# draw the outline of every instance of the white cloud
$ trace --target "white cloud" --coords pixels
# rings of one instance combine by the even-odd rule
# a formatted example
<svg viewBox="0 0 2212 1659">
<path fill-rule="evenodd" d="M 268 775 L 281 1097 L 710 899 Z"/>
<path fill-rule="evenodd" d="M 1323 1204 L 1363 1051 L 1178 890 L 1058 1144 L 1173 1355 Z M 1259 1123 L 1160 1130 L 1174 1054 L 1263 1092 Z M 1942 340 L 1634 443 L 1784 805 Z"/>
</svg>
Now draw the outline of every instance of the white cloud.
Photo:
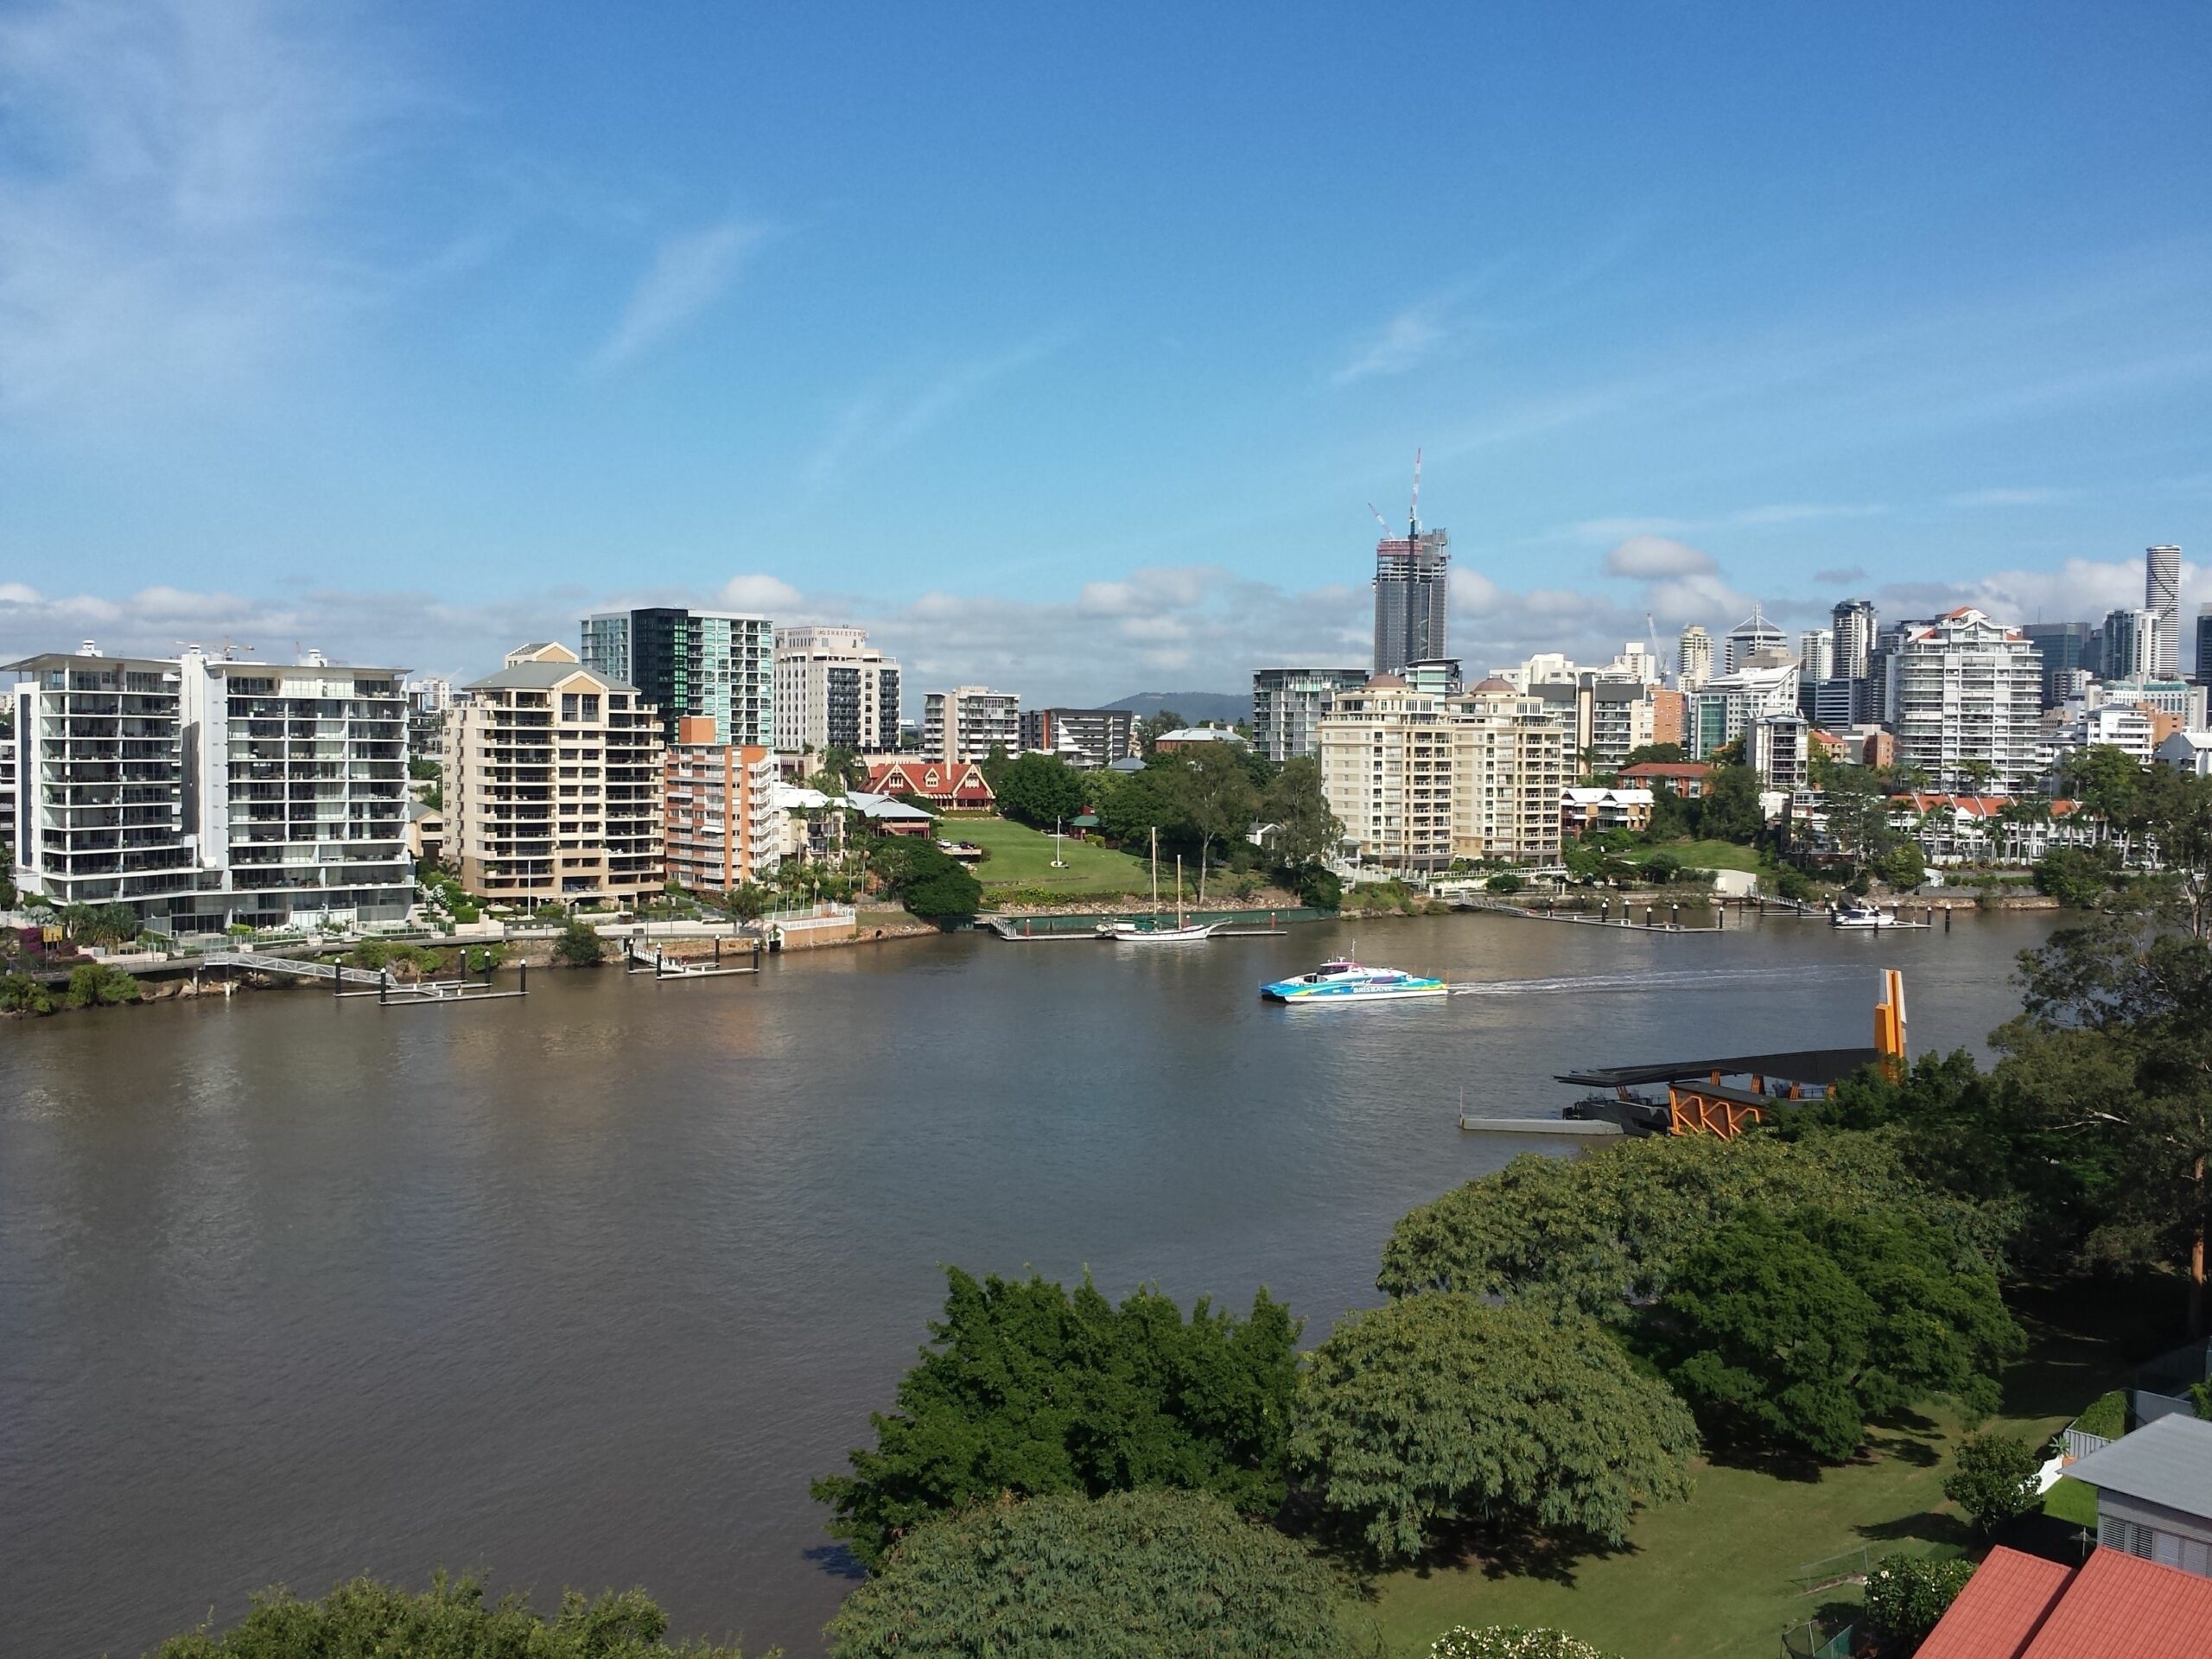
<svg viewBox="0 0 2212 1659">
<path fill-rule="evenodd" d="M 1687 575 L 1709 575 L 1718 569 L 1711 555 L 1685 543 L 1656 534 L 1637 533 L 1619 543 L 1606 556 L 1603 566 L 1607 575 L 1639 579 L 1681 576 Z"/>
<path fill-rule="evenodd" d="M 665 239 L 634 288 L 613 332 L 589 358 L 587 367 L 594 372 L 608 372 L 627 365 L 693 321 L 722 298 L 747 257 L 767 234 L 763 226 L 731 219 Z"/>
<path fill-rule="evenodd" d="M 1441 301 L 1431 301 L 1407 308 L 1391 318 L 1380 333 L 1356 349 L 1351 359 L 1333 373 L 1332 379 L 1340 385 L 1377 375 L 1395 375 L 1408 372 L 1428 360 L 1450 335 Z"/>
<path fill-rule="evenodd" d="M 1884 505 L 1870 504 L 1852 505 L 1783 503 L 1740 509 L 1728 515 L 1724 523 L 1742 525 L 1764 525 L 1797 523 L 1842 518 L 1860 518 L 1881 515 L 1889 510 Z"/>
<path fill-rule="evenodd" d="M 2004 488 L 1988 488 L 1955 493 L 1945 498 L 1944 505 L 1961 509 L 2033 506 L 2062 503 L 2074 499 L 2078 493 L 2075 490 L 2042 486 Z"/>
<path fill-rule="evenodd" d="M 781 579 L 763 573 L 735 575 L 724 584 L 715 596 L 717 607 L 755 614 L 766 614 L 778 620 L 797 620 L 804 605 L 800 591 Z"/>
<path fill-rule="evenodd" d="M 16 136 L 0 173 L 0 413 L 108 422 L 183 405 L 204 412 L 216 391 L 309 340 L 330 314 L 383 295 L 404 279 L 348 247 L 338 229 L 342 204 L 424 105 L 384 40 L 339 33 L 327 10 L 95 0 L 20 11 L 0 25 L 0 105 Z"/>
<path fill-rule="evenodd" d="M 810 492 L 830 488 L 855 462 L 906 447 L 961 411 L 992 386 L 1061 350 L 1071 336 L 1064 330 L 1034 337 L 1005 352 L 955 364 L 918 387 L 873 386 L 853 396 L 837 410 L 829 431 L 804 468 L 804 482 Z"/>
<path fill-rule="evenodd" d="M 2139 556 L 2120 561 L 2067 560 L 2056 570 L 2004 570 L 1964 582 L 1891 584 L 1877 594 L 1885 616 L 1930 617 L 1961 604 L 1974 605 L 2001 622 L 2018 623 L 2042 620 L 2099 621 L 2110 610 L 2141 607 L 2144 598 L 2145 566 Z M 2183 615 L 2189 617 L 2203 593 L 2206 574 L 2203 567 L 2184 561 L 2180 572 Z"/>
</svg>

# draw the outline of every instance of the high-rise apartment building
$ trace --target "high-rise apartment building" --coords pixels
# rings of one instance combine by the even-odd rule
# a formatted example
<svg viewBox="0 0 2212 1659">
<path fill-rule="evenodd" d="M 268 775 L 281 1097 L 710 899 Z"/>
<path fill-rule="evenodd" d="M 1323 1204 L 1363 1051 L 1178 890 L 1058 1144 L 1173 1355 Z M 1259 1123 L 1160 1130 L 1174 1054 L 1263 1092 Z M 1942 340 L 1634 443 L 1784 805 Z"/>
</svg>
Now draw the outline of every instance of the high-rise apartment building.
<svg viewBox="0 0 2212 1659">
<path fill-rule="evenodd" d="M 1137 753 L 1135 715 L 1129 709 L 1053 708 L 1020 710 L 1019 717 L 1020 747 L 1024 751 L 1055 754 L 1069 764 L 1084 769 L 1098 769 Z"/>
<path fill-rule="evenodd" d="M 995 746 L 1012 756 L 1020 747 L 1019 696 L 980 686 L 959 686 L 947 692 L 928 692 L 925 697 L 922 752 L 949 764 L 962 761 L 982 762 Z"/>
<path fill-rule="evenodd" d="M 1631 752 L 1656 741 L 1656 704 L 1652 687 L 1629 681 L 1606 678 L 1593 671 L 1580 671 L 1572 679 L 1531 682 L 1525 689 L 1526 696 L 1544 704 L 1565 726 L 1568 737 L 1567 754 L 1578 774 L 1601 775 L 1619 771 Z"/>
<path fill-rule="evenodd" d="M 774 626 L 768 619 L 728 612 L 668 607 L 648 607 L 589 615 L 582 622 L 582 666 L 628 688 L 659 711 L 664 744 L 675 741 L 678 719 L 712 718 L 718 742 L 767 747 L 775 745 Z"/>
<path fill-rule="evenodd" d="M 16 805 L 17 747 L 16 708 L 12 697 L 0 703 L 0 867 L 8 865 L 19 836 Z"/>
<path fill-rule="evenodd" d="M 1695 690 L 1712 677 L 1713 671 L 1713 645 L 1710 634 L 1702 625 L 1693 623 L 1683 628 L 1679 639 L 1677 689 L 1686 693 Z"/>
<path fill-rule="evenodd" d="M 2100 677 L 2109 681 L 2172 677 L 2160 666 L 2171 657 L 2164 646 L 2164 621 L 2158 609 L 2146 608 L 2107 612 L 2102 626 L 2102 646 Z"/>
<path fill-rule="evenodd" d="M 1340 695 L 1364 684 L 1369 676 L 1363 671 L 1351 668 L 1276 668 L 1255 671 L 1253 680 L 1253 729 L 1255 751 L 1279 765 L 1294 758 L 1319 756 L 1319 722 Z"/>
<path fill-rule="evenodd" d="M 1445 697 L 1412 689 L 1395 676 L 1376 676 L 1363 687 L 1343 692 L 1319 723 L 1319 756 L 1325 796 L 1363 859 L 1394 869 L 1439 869 L 1459 856 L 1545 861 L 1559 855 L 1560 792 L 1571 780 L 1570 732 L 1549 705 L 1494 677 L 1459 696 Z"/>
<path fill-rule="evenodd" d="M 1940 790 L 1957 790 L 1972 783 L 1983 766 L 1995 787 L 2008 793 L 2033 786 L 2039 776 L 2036 743 L 2041 713 L 2041 668 L 2035 647 L 2020 631 L 1997 623 L 1976 608 L 1962 607 L 1934 621 L 1910 626 L 1889 660 L 1888 721 L 1897 737 L 1897 764 L 1922 769 Z"/>
<path fill-rule="evenodd" d="M 898 747 L 902 685 L 899 664 L 868 644 L 865 629 L 810 625 L 779 628 L 774 633 L 774 746 L 788 753 L 841 747 L 861 753 L 881 753 Z"/>
<path fill-rule="evenodd" d="M 2179 603 L 2181 549 L 2174 544 L 2158 544 L 2146 549 L 2145 607 L 2156 613 L 2159 620 L 2158 652 L 2152 668 L 2157 677 L 2173 678 L 2178 672 Z"/>
<path fill-rule="evenodd" d="M 1753 658 L 1766 653 L 1788 652 L 1788 635 L 1764 617 L 1762 608 L 1755 603 L 1751 615 L 1728 632 L 1725 639 L 1723 671 L 1731 675 L 1752 664 Z"/>
<path fill-rule="evenodd" d="M 1691 760 L 1705 760 L 1720 748 L 1743 737 L 1751 722 L 1768 716 L 1797 714 L 1801 672 L 1794 659 L 1776 664 L 1752 666 L 1714 677 L 1687 698 L 1685 745 Z"/>
<path fill-rule="evenodd" d="M 2074 677 L 2088 667 L 2093 628 L 2088 622 L 2028 623 L 2019 630 L 2038 652 L 2041 702 L 2044 709 L 2055 708 L 2069 698 Z"/>
<path fill-rule="evenodd" d="M 16 806 L 16 880 L 52 905 L 130 903 L 149 927 L 175 933 L 404 919 L 413 899 L 413 874 L 404 851 L 406 721 L 400 671 L 330 664 L 316 655 L 297 665 L 238 661 L 188 651 L 180 660 L 101 658 L 88 643 L 79 653 L 27 658 L 9 707 L 23 779 Z"/>
<path fill-rule="evenodd" d="M 664 887 L 663 737 L 660 713 L 633 685 L 581 664 L 575 653 L 556 643 L 538 643 L 510 652 L 501 671 L 467 686 L 448 714 L 443 749 L 448 855 L 467 890 L 494 901 L 521 905 L 629 902 Z"/>
<path fill-rule="evenodd" d="M 1447 532 L 1441 529 L 1421 531 L 1416 522 L 1409 522 L 1408 536 L 1378 540 L 1375 585 L 1373 666 L 1375 673 L 1400 673 L 1410 664 L 1446 658 L 1449 553 Z"/>
<path fill-rule="evenodd" d="M 1834 636 L 1831 629 L 1811 629 L 1802 632 L 1799 637 L 1799 658 L 1802 682 L 1806 684 L 1816 684 L 1834 677 Z"/>
<path fill-rule="evenodd" d="M 2195 646 L 2194 677 L 2202 683 L 2212 683 L 2212 602 L 2201 603 L 2195 624 Z"/>
<path fill-rule="evenodd" d="M 764 746 L 735 746 L 713 742 L 711 721 L 689 717 L 679 723 L 677 742 L 666 749 L 664 761 L 664 831 L 666 880 L 693 892 L 723 892 L 772 876 L 782 861 L 782 816 L 777 810 L 778 766 L 775 753 Z"/>
<path fill-rule="evenodd" d="M 1838 603 L 1832 610 L 1833 663 L 1829 677 L 1853 680 L 1867 678 L 1871 672 L 1871 662 L 1878 629 L 1877 612 L 1872 601 L 1853 598 Z"/>
</svg>

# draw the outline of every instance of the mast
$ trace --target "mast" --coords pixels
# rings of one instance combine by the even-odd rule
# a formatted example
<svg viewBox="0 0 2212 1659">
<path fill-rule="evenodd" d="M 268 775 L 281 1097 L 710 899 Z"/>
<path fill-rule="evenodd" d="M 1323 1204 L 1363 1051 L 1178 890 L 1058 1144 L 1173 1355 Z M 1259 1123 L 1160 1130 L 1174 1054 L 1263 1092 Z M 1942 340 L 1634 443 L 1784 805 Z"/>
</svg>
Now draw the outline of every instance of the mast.
<svg viewBox="0 0 2212 1659">
<path fill-rule="evenodd" d="M 1178 903 L 1176 919 L 1176 926 L 1179 932 L 1184 927 L 1183 888 L 1183 856 L 1178 854 L 1176 862 L 1176 893 Z"/>
<path fill-rule="evenodd" d="M 1153 918 L 1156 925 L 1159 911 L 1157 880 L 1158 876 L 1157 829 L 1156 825 L 1151 829 L 1151 876 Z"/>
</svg>

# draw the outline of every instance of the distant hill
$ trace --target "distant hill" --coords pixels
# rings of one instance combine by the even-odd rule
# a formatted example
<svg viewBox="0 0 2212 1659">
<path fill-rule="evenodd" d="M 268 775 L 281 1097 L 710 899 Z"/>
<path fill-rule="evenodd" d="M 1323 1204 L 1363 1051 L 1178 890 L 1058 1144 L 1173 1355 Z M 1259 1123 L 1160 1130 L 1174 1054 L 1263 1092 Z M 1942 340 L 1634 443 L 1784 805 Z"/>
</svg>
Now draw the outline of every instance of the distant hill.
<svg viewBox="0 0 2212 1659">
<path fill-rule="evenodd" d="M 1109 709 L 1131 710 L 1141 719 L 1166 709 L 1173 709 L 1193 723 L 1215 722 L 1230 724 L 1251 719 L 1252 701 L 1249 694 L 1191 691 L 1187 692 L 1148 692 L 1135 694 L 1102 706 Z"/>
</svg>

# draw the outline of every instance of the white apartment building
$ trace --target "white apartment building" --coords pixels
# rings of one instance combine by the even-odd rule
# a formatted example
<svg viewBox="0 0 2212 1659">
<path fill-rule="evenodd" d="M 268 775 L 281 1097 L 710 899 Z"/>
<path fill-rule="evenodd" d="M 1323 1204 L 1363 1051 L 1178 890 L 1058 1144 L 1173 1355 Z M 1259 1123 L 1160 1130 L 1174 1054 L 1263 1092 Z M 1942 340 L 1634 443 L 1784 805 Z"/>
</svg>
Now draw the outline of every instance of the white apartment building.
<svg viewBox="0 0 2212 1659">
<path fill-rule="evenodd" d="M 1808 723 L 1796 713 L 1765 715 L 1751 722 L 1745 730 L 1745 764 L 1758 773 L 1764 790 L 1793 793 L 1808 786 L 1809 773 Z"/>
<path fill-rule="evenodd" d="M 1711 678 L 1713 671 L 1713 643 L 1707 630 L 1701 625 L 1693 623 L 1684 627 L 1679 638 L 1677 688 L 1685 693 L 1697 690 Z"/>
<path fill-rule="evenodd" d="M 864 628 L 806 625 L 779 628 L 774 634 L 774 746 L 784 752 L 821 751 L 837 747 L 860 753 L 880 753 L 898 747 L 901 707 L 900 664 L 869 645 Z"/>
<path fill-rule="evenodd" d="M 1712 678 L 1685 699 L 1685 745 L 1692 760 L 1706 760 L 1716 751 L 1744 736 L 1753 722 L 1768 716 L 1797 713 L 1801 680 L 1799 665 L 1794 659 L 1770 665 L 1749 667 Z"/>
<path fill-rule="evenodd" d="M 2212 730 L 2191 729 L 2171 733 L 2158 747 L 2155 755 L 2161 763 L 2200 777 L 2212 775 Z"/>
<path fill-rule="evenodd" d="M 1019 696 L 980 686 L 958 686 L 949 691 L 925 694 L 921 751 L 948 764 L 966 761 L 980 762 L 988 758 L 994 745 L 1001 747 L 1007 756 L 1019 753 L 1020 745 Z"/>
<path fill-rule="evenodd" d="M 1325 796 L 1362 860 L 1392 869 L 1440 869 L 1458 857 L 1549 861 L 1560 851 L 1560 792 L 1570 779 L 1567 727 L 1542 700 L 1525 696 L 1501 679 L 1488 678 L 1469 692 L 1446 698 L 1408 687 L 1399 677 L 1385 675 L 1340 696 L 1319 724 L 1319 758 Z"/>
<path fill-rule="evenodd" d="M 2041 661 L 2034 645 L 2016 629 L 1996 623 L 1978 609 L 1963 606 L 1932 622 L 1916 623 L 1906 629 L 1888 659 L 1886 705 L 1895 737 L 1897 765 L 1919 768 L 1941 789 L 1957 789 L 1967 782 L 1962 768 L 1977 760 L 1991 767 L 1993 788 L 2010 792 L 2031 787 L 2045 770 L 2037 751 L 2041 709 Z"/>
<path fill-rule="evenodd" d="M 1799 664 L 1803 683 L 1816 685 L 1834 677 L 1835 638 L 1833 629 L 1818 628 L 1802 631 L 1799 637 Z"/>
<path fill-rule="evenodd" d="M 2139 680 L 2158 677 L 2164 673 L 2159 665 L 2165 657 L 2161 640 L 2163 618 L 2156 609 L 2117 609 L 2106 613 L 2102 626 L 2102 651 L 2100 677 L 2107 680 Z"/>
<path fill-rule="evenodd" d="M 219 931 L 235 924 L 259 927 L 404 919 L 413 899 L 413 874 L 404 850 L 406 710 L 400 671 L 330 664 L 318 657 L 291 665 L 210 658 L 194 650 L 176 660 L 101 658 L 89 643 L 76 654 L 37 657 L 12 666 L 27 677 L 15 688 L 10 710 L 22 762 L 15 871 L 19 887 L 53 904 L 129 902 L 150 928 L 177 933 Z"/>
<path fill-rule="evenodd" d="M 16 728 L 16 712 L 12 699 L 0 705 L 0 847 L 11 850 L 21 838 L 17 819 L 16 766 L 17 741 Z"/>
<path fill-rule="evenodd" d="M 2037 777 L 2047 776 L 2065 757 L 2087 748 L 2102 747 L 2116 747 L 2140 765 L 2149 766 L 2156 750 L 2155 726 L 2152 715 L 2138 706 L 2114 702 L 2094 706 L 2069 705 L 2039 729 L 2037 753 Z"/>
<path fill-rule="evenodd" d="M 510 652 L 501 671 L 468 685 L 448 715 L 444 750 L 447 860 L 457 867 L 464 889 L 496 902 L 520 905 L 632 900 L 664 886 L 663 741 L 660 712 L 630 684 L 583 667 L 574 652 L 556 643 L 536 643 Z"/>
<path fill-rule="evenodd" d="M 2156 677 L 2121 680 L 2090 681 L 2084 687 L 2082 700 L 2089 706 L 2118 703 L 2137 706 L 2176 718 L 2190 729 L 2206 727 L 2208 687 L 2183 680 Z"/>
</svg>

